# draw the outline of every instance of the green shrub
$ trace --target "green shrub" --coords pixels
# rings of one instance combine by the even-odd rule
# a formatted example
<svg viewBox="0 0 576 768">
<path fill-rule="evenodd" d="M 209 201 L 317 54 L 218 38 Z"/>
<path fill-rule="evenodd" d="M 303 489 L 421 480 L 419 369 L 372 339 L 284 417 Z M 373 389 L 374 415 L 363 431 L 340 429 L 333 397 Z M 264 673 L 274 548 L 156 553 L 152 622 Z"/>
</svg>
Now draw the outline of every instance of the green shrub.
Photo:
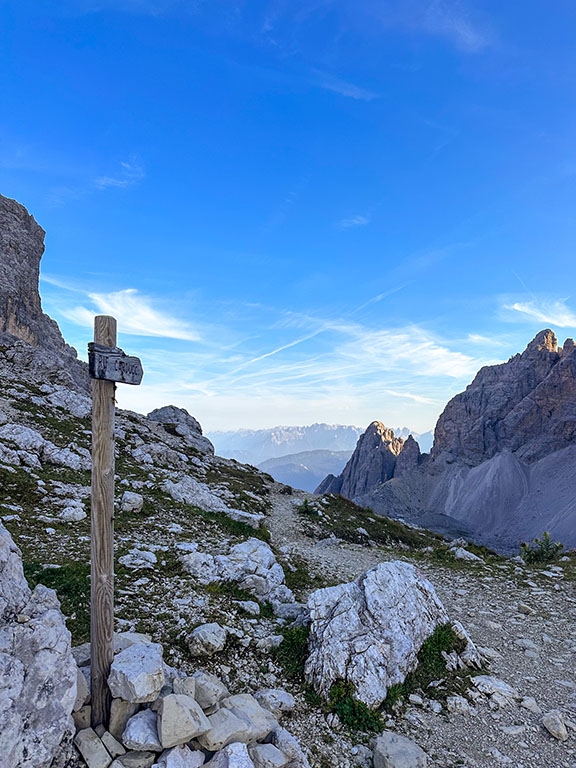
<svg viewBox="0 0 576 768">
<path fill-rule="evenodd" d="M 309 501 L 308 499 L 305 499 L 296 509 L 297 512 L 305 515 L 319 517 L 318 511 Z"/>
<path fill-rule="evenodd" d="M 544 532 L 541 539 L 535 538 L 531 544 L 523 543 L 520 548 L 520 555 L 526 563 L 542 563 L 551 562 L 555 560 L 563 548 L 563 544 L 559 542 L 552 542 L 549 532 Z"/>
<path fill-rule="evenodd" d="M 383 730 L 383 723 L 380 714 L 372 710 L 363 702 L 354 699 L 355 690 L 353 684 L 341 680 L 331 685 L 329 703 L 331 711 L 337 714 L 342 724 L 354 730 L 379 733 Z"/>
</svg>

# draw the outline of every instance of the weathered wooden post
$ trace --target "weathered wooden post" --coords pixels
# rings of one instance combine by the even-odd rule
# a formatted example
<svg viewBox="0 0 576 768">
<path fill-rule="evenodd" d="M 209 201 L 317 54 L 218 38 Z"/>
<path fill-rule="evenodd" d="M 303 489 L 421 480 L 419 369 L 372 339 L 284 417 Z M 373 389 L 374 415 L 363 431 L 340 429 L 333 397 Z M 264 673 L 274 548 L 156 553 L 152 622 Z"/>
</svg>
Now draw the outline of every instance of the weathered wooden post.
<svg viewBox="0 0 576 768">
<path fill-rule="evenodd" d="M 113 657 L 114 609 L 114 532 L 113 528 L 114 506 L 115 445 L 114 435 L 115 415 L 115 390 L 116 382 L 139 384 L 142 378 L 142 367 L 138 358 L 129 357 L 117 347 L 117 327 L 115 318 L 108 316 L 96 316 L 94 323 L 94 342 L 89 345 L 89 372 L 93 380 L 91 523 L 91 722 L 93 728 L 101 724 L 108 726 L 110 709 L 110 697 L 107 681 Z"/>
</svg>

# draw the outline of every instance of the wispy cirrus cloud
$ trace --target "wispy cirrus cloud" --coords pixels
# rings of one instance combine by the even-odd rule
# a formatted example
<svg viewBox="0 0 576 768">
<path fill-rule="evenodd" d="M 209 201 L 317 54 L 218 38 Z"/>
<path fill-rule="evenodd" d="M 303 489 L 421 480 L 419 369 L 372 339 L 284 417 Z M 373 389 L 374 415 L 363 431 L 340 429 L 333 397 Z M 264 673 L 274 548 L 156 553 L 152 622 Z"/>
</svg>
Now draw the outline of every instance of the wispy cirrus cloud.
<svg viewBox="0 0 576 768">
<path fill-rule="evenodd" d="M 133 160 L 128 162 L 126 161 L 121 162 L 118 172 L 113 175 L 96 177 L 93 181 L 94 188 L 98 190 L 103 190 L 109 188 L 124 188 L 132 186 L 143 180 L 145 176 L 145 172 L 141 165 Z"/>
<path fill-rule="evenodd" d="M 432 0 L 425 9 L 420 21 L 422 30 L 436 36 L 443 37 L 449 41 L 456 47 L 467 53 L 477 53 L 492 45 L 492 38 L 489 32 L 478 23 L 473 21 L 470 7 L 459 0 Z"/>
<path fill-rule="evenodd" d="M 92 194 L 112 189 L 124 189 L 135 186 L 144 180 L 146 174 L 143 167 L 136 159 L 132 158 L 125 161 L 121 161 L 115 171 L 107 175 L 102 175 L 80 181 L 76 179 L 73 183 L 56 186 L 50 189 L 47 196 L 48 204 L 56 207 L 64 204 L 69 201 L 80 199 Z"/>
<path fill-rule="evenodd" d="M 343 230 L 353 229 L 363 227 L 368 225 L 371 221 L 371 216 L 358 214 L 352 216 L 341 218 L 337 223 L 337 228 Z"/>
<path fill-rule="evenodd" d="M 325 90 L 331 91 L 345 97 L 368 102 L 380 98 L 380 95 L 373 91 L 361 87 L 321 70 L 313 69 L 312 72 L 315 83 Z"/>
<path fill-rule="evenodd" d="M 102 314 L 112 315 L 117 319 L 119 327 L 122 333 L 144 336 L 169 338 L 190 341 L 200 341 L 200 334 L 186 322 L 176 318 L 154 306 L 153 300 L 141 294 L 136 289 L 127 289 L 108 293 L 88 293 L 87 298 L 91 301 L 92 307 L 80 306 L 61 309 L 61 314 L 65 317 L 78 325 L 92 327 L 95 314 Z"/>
<path fill-rule="evenodd" d="M 576 313 L 568 307 L 566 303 L 567 299 L 547 300 L 540 301 L 535 299 L 530 301 L 518 301 L 511 304 L 505 304 L 504 309 L 517 313 L 533 320 L 537 320 L 542 323 L 559 327 L 576 327 Z"/>
</svg>

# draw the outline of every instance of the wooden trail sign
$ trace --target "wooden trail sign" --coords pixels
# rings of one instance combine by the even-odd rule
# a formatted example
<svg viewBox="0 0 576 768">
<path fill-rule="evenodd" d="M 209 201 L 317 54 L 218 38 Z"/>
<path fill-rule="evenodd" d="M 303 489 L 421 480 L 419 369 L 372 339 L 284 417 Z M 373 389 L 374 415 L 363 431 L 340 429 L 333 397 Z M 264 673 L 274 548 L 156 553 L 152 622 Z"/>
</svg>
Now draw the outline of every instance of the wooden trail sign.
<svg viewBox="0 0 576 768">
<path fill-rule="evenodd" d="M 89 344 L 89 372 L 93 380 L 92 435 L 91 539 L 91 723 L 93 728 L 100 725 L 108 726 L 110 711 L 110 695 L 107 682 L 114 651 L 114 534 L 113 527 L 114 505 L 115 445 L 114 436 L 116 382 L 139 384 L 143 374 L 141 362 L 138 358 L 128 356 L 116 347 L 117 337 L 117 327 L 115 318 L 108 316 L 96 316 L 94 323 L 94 342 Z"/>
</svg>

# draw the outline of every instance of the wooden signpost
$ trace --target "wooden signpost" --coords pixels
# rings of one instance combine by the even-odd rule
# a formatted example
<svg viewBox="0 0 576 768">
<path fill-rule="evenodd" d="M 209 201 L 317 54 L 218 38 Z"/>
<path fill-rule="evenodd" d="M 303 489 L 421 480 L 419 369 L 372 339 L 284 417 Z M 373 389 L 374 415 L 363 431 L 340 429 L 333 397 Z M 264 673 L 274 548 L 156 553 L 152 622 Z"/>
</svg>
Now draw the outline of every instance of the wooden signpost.
<svg viewBox="0 0 576 768">
<path fill-rule="evenodd" d="M 110 696 L 107 682 L 114 651 L 114 532 L 113 527 L 114 503 L 115 447 L 114 435 L 115 415 L 115 392 L 116 382 L 140 385 L 143 373 L 141 362 L 138 358 L 128 356 L 117 347 L 117 326 L 115 318 L 108 316 L 96 316 L 94 323 L 94 342 L 89 344 L 89 372 L 93 382 L 92 436 L 91 537 L 91 725 L 95 727 L 102 724 L 107 727 L 110 713 Z"/>
</svg>

